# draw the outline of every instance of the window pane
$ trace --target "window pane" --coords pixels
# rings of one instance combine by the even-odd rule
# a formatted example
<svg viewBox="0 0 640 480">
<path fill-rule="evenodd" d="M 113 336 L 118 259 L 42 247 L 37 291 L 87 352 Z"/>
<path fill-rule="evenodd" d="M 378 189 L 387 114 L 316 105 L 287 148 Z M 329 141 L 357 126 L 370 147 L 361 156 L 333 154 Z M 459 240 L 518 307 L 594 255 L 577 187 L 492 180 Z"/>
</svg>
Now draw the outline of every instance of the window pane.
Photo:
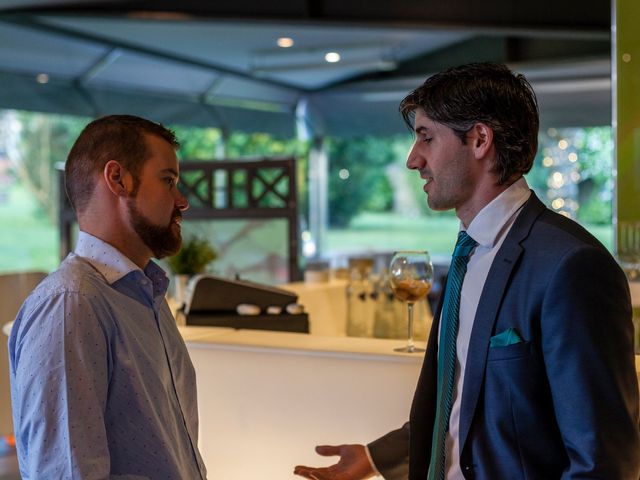
<svg viewBox="0 0 640 480">
<path fill-rule="evenodd" d="M 29 270 L 42 270 L 49 271 L 55 268 L 59 262 L 58 215 L 58 175 L 54 165 L 64 161 L 71 145 L 87 121 L 76 117 L 7 110 L 0 110 L 0 221 L 4 227 L 0 236 L 0 271 Z"/>
<path fill-rule="evenodd" d="M 31 271 L 51 271 L 58 265 L 59 245 L 57 226 L 36 201 L 30 190 L 13 176 L 0 173 L 0 222 L 3 226 L 0 230 L 0 272 Z M 0 169 L 5 162 L 0 156 Z"/>
<path fill-rule="evenodd" d="M 611 127 L 549 129 L 540 133 L 539 150 L 533 169 L 527 177 L 528 182 L 538 195 L 551 209 L 578 221 L 604 244 L 611 251 L 613 247 L 612 209 L 614 184 L 613 173 L 613 141 Z"/>
<path fill-rule="evenodd" d="M 405 249 L 427 249 L 436 257 L 448 261 L 460 223 L 452 212 L 434 212 L 427 207 L 426 196 L 422 188 L 424 182 L 415 171 L 410 171 L 405 168 L 406 155 L 413 140 L 410 135 L 383 138 L 365 137 L 353 139 L 333 139 L 329 144 L 329 179 L 328 183 L 329 225 L 323 247 L 323 257 L 334 258 Z M 578 221 L 610 249 L 613 245 L 612 212 L 613 176 L 613 144 L 610 127 L 550 129 L 540 133 L 539 152 L 527 180 L 538 196 L 551 208 Z"/>
</svg>

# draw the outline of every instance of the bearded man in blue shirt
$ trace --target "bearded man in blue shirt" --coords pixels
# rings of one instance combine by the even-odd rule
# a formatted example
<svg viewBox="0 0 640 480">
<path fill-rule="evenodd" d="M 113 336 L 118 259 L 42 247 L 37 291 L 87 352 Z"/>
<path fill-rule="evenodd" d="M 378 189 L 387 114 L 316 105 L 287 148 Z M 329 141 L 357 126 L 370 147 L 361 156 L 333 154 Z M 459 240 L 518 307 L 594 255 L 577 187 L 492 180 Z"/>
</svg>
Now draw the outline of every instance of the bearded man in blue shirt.
<svg viewBox="0 0 640 480">
<path fill-rule="evenodd" d="M 66 191 L 77 215 L 80 231 L 75 251 L 31 293 L 18 314 L 9 339 L 11 392 L 18 458 L 23 479 L 129 479 L 133 478 L 206 479 L 206 470 L 197 446 L 198 429 L 195 372 L 165 299 L 168 280 L 163 270 L 150 259 L 176 254 L 181 245 L 181 212 L 188 208 L 188 201 L 177 189 L 179 171 L 176 150 L 179 145 L 173 133 L 159 124 L 134 116 L 116 115 L 94 120 L 83 130 L 70 152 L 65 168 Z"/>
</svg>

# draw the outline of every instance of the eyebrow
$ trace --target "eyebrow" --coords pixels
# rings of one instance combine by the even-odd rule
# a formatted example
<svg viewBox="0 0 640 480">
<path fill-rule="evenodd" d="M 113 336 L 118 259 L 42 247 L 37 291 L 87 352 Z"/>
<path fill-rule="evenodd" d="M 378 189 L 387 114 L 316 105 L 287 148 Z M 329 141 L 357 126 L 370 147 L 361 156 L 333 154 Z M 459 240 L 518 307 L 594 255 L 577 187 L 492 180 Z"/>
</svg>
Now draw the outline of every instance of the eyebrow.
<svg viewBox="0 0 640 480">
<path fill-rule="evenodd" d="M 179 175 L 177 171 L 178 170 L 176 170 L 172 168 L 168 168 L 161 170 L 161 173 L 168 173 L 173 175 L 176 177 L 180 176 Z"/>
<path fill-rule="evenodd" d="M 415 132 L 418 134 L 424 134 L 428 133 L 430 129 L 428 127 L 424 126 L 421 126 L 417 128 L 416 127 Z"/>
</svg>

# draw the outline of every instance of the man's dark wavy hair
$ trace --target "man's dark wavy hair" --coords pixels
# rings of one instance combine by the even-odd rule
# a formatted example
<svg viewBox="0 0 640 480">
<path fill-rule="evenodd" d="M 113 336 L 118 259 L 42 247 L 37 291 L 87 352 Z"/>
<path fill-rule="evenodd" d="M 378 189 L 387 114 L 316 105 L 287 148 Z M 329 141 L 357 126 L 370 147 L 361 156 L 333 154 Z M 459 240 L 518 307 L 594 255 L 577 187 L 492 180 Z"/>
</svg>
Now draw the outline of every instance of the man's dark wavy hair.
<svg viewBox="0 0 640 480">
<path fill-rule="evenodd" d="M 498 184 L 506 184 L 531 170 L 538 145 L 539 113 L 535 94 L 530 84 L 523 75 L 511 72 L 505 65 L 492 63 L 474 63 L 451 68 L 430 77 L 419 87 L 405 97 L 400 103 L 399 110 L 408 126 L 413 129 L 414 112 L 419 108 L 432 120 L 451 128 L 464 144 L 467 134 L 476 123 L 484 123 L 493 130 L 493 140 L 497 153 L 497 157 L 494 171 L 498 176 Z"/>
</svg>

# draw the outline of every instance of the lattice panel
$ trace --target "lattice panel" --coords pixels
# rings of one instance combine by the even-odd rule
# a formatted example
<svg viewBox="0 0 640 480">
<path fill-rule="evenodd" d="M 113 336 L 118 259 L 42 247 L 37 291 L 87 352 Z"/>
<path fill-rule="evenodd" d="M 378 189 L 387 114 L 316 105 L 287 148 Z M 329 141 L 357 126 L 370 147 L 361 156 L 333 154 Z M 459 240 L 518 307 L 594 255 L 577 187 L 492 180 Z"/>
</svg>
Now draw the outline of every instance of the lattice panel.
<svg viewBox="0 0 640 480">
<path fill-rule="evenodd" d="M 301 279 L 298 264 L 298 228 L 297 213 L 296 164 L 294 158 L 281 158 L 246 161 L 240 160 L 180 161 L 180 181 L 179 188 L 189 201 L 190 206 L 184 215 L 184 219 L 273 219 L 282 218 L 288 220 L 289 256 L 289 277 L 291 281 Z M 60 203 L 61 258 L 64 258 L 71 248 L 71 226 L 75 221 L 75 215 L 63 194 Z M 64 172 L 60 171 L 60 179 L 63 185 Z"/>
</svg>

